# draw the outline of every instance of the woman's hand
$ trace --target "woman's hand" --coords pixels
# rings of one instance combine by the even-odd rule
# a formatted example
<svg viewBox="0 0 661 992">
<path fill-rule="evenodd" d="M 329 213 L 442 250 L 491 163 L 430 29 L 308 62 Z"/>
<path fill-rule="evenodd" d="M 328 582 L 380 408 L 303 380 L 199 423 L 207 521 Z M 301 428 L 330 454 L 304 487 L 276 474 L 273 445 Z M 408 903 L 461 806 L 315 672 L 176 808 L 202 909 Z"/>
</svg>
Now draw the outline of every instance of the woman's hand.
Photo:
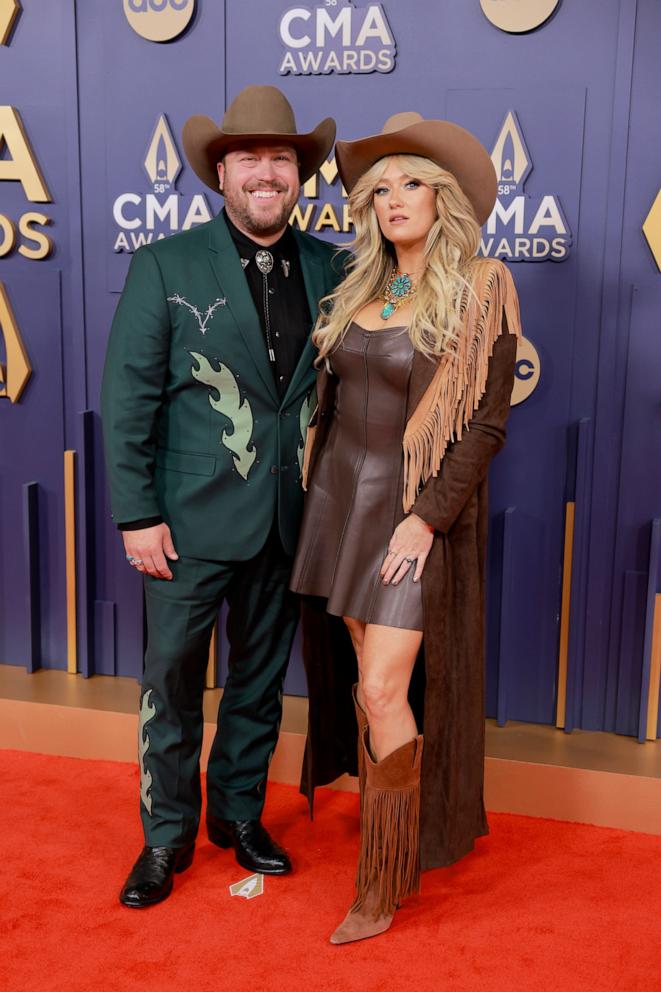
<svg viewBox="0 0 661 992">
<path fill-rule="evenodd" d="M 412 563 L 416 562 L 413 581 L 418 582 L 433 542 L 434 529 L 414 513 L 410 513 L 396 528 L 389 543 L 389 549 L 380 572 L 384 584 L 397 584 L 407 573 Z"/>
</svg>

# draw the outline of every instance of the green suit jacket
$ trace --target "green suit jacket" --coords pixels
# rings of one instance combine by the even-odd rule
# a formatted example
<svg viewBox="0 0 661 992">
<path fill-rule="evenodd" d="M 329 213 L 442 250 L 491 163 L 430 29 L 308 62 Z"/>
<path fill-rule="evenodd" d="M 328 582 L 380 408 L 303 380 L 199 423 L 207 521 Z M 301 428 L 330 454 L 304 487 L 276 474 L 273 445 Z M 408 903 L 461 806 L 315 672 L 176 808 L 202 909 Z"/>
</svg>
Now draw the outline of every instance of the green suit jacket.
<svg viewBox="0 0 661 992">
<path fill-rule="evenodd" d="M 301 469 L 304 440 L 315 388 L 314 345 L 308 340 L 284 398 L 279 402 L 259 320 L 238 254 L 221 213 L 211 222 L 139 249 L 134 256 L 111 330 L 102 385 L 102 420 L 113 517 L 119 523 L 161 515 L 171 528 L 178 554 L 214 560 L 247 560 L 259 551 L 277 514 L 283 546 L 294 554 L 302 506 Z M 320 298 L 333 291 L 343 272 L 333 246 L 295 230 L 310 311 L 314 322 Z"/>
</svg>

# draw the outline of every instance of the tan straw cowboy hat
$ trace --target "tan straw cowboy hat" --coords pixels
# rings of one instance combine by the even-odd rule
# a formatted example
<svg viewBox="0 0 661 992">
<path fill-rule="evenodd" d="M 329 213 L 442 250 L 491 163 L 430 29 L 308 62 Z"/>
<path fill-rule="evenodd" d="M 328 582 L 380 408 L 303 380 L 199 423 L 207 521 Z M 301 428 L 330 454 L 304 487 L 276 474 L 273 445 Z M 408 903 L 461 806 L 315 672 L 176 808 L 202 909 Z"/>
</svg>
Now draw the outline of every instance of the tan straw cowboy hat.
<svg viewBox="0 0 661 992">
<path fill-rule="evenodd" d="M 403 112 L 391 116 L 386 122 L 380 134 L 352 141 L 338 141 L 336 147 L 336 159 L 340 176 L 346 190 L 350 192 L 360 176 L 382 157 L 395 154 L 411 154 L 426 157 L 453 174 L 473 207 L 479 224 L 483 224 L 489 216 L 495 204 L 497 192 L 497 176 L 489 154 L 477 138 L 465 129 L 449 121 L 426 120 L 416 112 Z"/>
<path fill-rule="evenodd" d="M 329 154 L 335 138 L 336 125 L 332 118 L 326 118 L 309 134 L 298 134 L 292 106 L 283 93 L 274 86 L 248 86 L 239 92 L 227 109 L 220 127 L 208 116 L 196 115 L 187 120 L 183 129 L 183 144 L 189 163 L 200 179 L 214 191 L 218 191 L 217 164 L 228 150 L 246 141 L 270 143 L 275 142 L 293 146 L 298 153 L 300 178 L 303 183 L 312 176 Z"/>
</svg>

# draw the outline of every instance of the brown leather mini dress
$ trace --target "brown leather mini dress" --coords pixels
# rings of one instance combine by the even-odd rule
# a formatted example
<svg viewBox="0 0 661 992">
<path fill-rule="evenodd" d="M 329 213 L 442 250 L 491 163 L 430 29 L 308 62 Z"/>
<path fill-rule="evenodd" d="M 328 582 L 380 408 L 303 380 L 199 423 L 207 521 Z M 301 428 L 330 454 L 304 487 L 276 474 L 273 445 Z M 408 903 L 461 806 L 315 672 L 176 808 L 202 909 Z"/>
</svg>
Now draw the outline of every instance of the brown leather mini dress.
<svg viewBox="0 0 661 992">
<path fill-rule="evenodd" d="M 342 343 L 332 355 L 331 368 L 337 377 L 336 402 L 329 431 L 313 472 L 305 502 L 302 527 L 290 585 L 296 593 L 325 597 L 329 614 L 351 617 L 365 622 L 422 631 L 422 603 L 420 583 L 413 583 L 413 566 L 399 584 L 384 586 L 379 574 L 401 509 L 403 478 L 402 440 L 405 426 L 408 386 L 414 352 L 406 327 L 392 327 L 370 332 L 352 322 Z"/>
</svg>

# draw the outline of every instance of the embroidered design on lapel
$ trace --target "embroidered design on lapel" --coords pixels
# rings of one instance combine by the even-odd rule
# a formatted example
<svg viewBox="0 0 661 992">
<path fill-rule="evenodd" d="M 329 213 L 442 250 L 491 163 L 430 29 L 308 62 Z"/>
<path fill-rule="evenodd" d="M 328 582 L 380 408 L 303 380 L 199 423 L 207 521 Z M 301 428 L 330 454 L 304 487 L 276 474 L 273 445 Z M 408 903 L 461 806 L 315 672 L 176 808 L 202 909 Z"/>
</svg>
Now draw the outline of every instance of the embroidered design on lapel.
<svg viewBox="0 0 661 992">
<path fill-rule="evenodd" d="M 297 455 L 301 480 L 302 479 L 305 444 L 308 425 L 317 400 L 316 385 L 304 400 L 299 413 L 299 430 L 301 439 L 297 451 Z"/>
<path fill-rule="evenodd" d="M 241 401 L 239 388 L 235 376 L 227 366 L 221 363 L 219 369 L 214 369 L 205 356 L 191 351 L 191 356 L 199 366 L 191 369 L 193 377 L 217 392 L 219 397 L 215 400 L 210 393 L 209 400 L 211 407 L 231 421 L 233 430 L 229 433 L 224 429 L 220 441 L 232 454 L 237 472 L 246 480 L 256 458 L 256 449 L 251 440 L 253 429 L 253 414 L 247 398 Z"/>
<path fill-rule="evenodd" d="M 144 694 L 141 701 L 139 721 L 139 748 L 140 770 L 140 798 L 148 814 L 152 817 L 152 803 L 151 788 L 153 780 L 151 773 L 146 767 L 145 758 L 151 743 L 149 735 L 146 730 L 146 725 L 156 714 L 156 708 L 151 702 L 152 689 L 147 689 Z"/>
<path fill-rule="evenodd" d="M 184 297 L 177 293 L 172 296 L 167 298 L 168 302 L 172 302 L 185 307 L 190 310 L 197 319 L 200 331 L 204 335 L 208 329 L 207 324 L 217 308 L 226 305 L 226 298 L 216 298 L 213 304 L 208 305 L 204 318 L 198 308 L 187 301 Z"/>
</svg>

